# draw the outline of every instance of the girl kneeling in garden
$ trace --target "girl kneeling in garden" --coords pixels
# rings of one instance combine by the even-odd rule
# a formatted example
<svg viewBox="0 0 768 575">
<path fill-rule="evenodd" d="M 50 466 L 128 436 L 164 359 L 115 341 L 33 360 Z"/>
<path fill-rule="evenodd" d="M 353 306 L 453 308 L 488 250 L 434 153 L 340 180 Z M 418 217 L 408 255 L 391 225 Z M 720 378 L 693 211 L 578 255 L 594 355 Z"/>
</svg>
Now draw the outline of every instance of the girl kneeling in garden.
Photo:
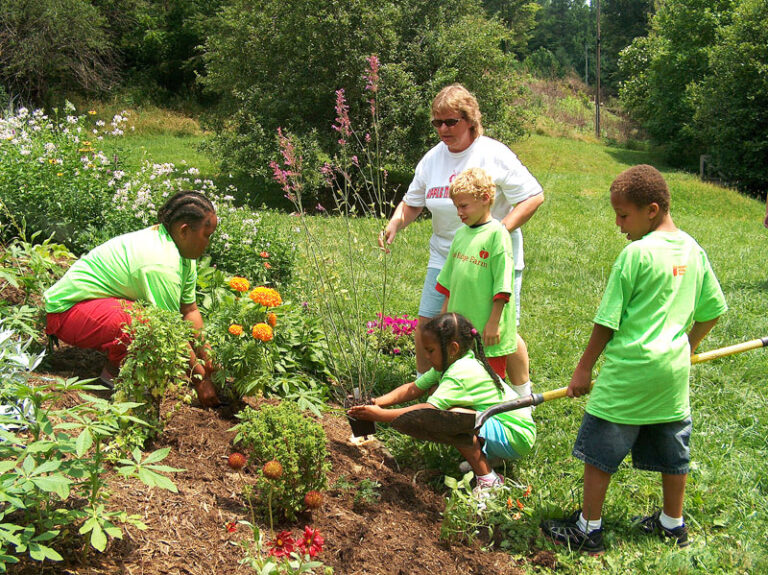
<svg viewBox="0 0 768 575">
<path fill-rule="evenodd" d="M 347 413 L 357 419 L 390 422 L 407 411 L 427 408 L 446 409 L 461 408 L 482 411 L 500 402 L 516 399 L 517 395 L 493 370 L 485 357 L 480 334 L 467 319 L 457 313 L 444 313 L 433 318 L 422 327 L 422 342 L 432 368 L 414 382 L 408 383 L 372 400 L 373 404 L 352 407 Z M 470 465 L 477 478 L 474 494 L 481 497 L 493 488 L 502 485 L 504 480 L 491 467 L 489 460 L 510 460 L 519 458 L 531 452 L 537 431 L 529 408 L 498 414 L 488 419 L 473 438 L 472 447 L 456 447 Z M 438 386 L 425 402 L 406 407 L 385 409 L 389 406 L 413 400 L 428 393 L 433 386 Z M 474 342 L 477 358 L 471 349 Z"/>
</svg>

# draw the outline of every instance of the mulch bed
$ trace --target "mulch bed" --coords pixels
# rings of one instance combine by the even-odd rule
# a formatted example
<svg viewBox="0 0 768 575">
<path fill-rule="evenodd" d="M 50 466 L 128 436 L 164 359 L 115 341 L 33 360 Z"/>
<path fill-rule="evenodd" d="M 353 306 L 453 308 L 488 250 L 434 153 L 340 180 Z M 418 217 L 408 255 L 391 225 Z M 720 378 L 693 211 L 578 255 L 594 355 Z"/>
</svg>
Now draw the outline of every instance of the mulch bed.
<svg viewBox="0 0 768 575">
<path fill-rule="evenodd" d="M 242 478 L 227 466 L 227 457 L 233 450 L 234 432 L 228 430 L 238 421 L 226 409 L 212 410 L 181 404 L 152 448 L 172 447 L 171 454 L 163 463 L 186 470 L 172 477 L 180 493 L 149 489 L 137 481 L 111 477 L 112 507 L 141 515 L 148 531 L 125 527 L 123 540 L 112 541 L 104 553 L 92 551 L 85 556 L 73 551 L 60 563 L 24 561 L 8 571 L 22 574 L 128 574 L 132 575 L 249 573 L 250 569 L 237 563 L 244 553 L 235 543 L 251 534 L 243 525 L 232 534 L 225 528 L 228 522 L 250 518 L 241 495 Z M 479 543 L 473 546 L 447 544 L 438 538 L 445 498 L 427 483 L 424 472 L 400 468 L 380 442 L 357 446 L 350 443 L 350 427 L 345 418 L 327 414 L 320 420 L 327 436 L 332 467 L 327 484 L 332 487 L 341 475 L 355 484 L 366 478 L 380 483 L 380 500 L 375 503 L 354 503 L 354 490 L 326 491 L 322 507 L 291 525 L 280 525 L 297 532 L 308 524 L 318 528 L 326 540 L 320 559 L 341 575 L 438 573 L 442 575 L 476 574 L 493 575 L 522 573 L 508 554 L 498 551 L 482 551 Z M 66 348 L 50 357 L 51 372 L 68 377 L 70 369 L 82 377 L 99 373 L 99 355 Z M 529 560 L 543 566 L 554 567 L 554 554 L 540 550 Z M 176 402 L 168 401 L 164 408 L 172 408 Z"/>
</svg>

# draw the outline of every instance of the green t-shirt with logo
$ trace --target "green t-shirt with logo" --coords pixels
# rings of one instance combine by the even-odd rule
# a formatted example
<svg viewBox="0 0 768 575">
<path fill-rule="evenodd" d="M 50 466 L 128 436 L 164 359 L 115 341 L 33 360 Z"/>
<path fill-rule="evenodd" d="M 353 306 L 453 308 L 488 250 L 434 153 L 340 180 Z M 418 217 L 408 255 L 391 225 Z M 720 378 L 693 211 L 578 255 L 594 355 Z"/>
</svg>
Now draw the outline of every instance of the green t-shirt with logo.
<svg viewBox="0 0 768 575">
<path fill-rule="evenodd" d="M 493 220 L 475 227 L 463 226 L 457 231 L 452 242 L 448 258 L 437 279 L 437 283 L 450 291 L 447 311 L 459 313 L 468 319 L 481 334 L 491 314 L 494 296 L 501 293 L 509 294 L 510 299 L 504 306 L 499 325 L 501 339 L 499 343 L 484 348 L 488 357 L 504 356 L 515 352 L 517 343 L 515 307 L 513 283 L 514 277 L 514 265 L 511 239 L 508 231 L 499 221 Z"/>
<path fill-rule="evenodd" d="M 46 313 L 57 313 L 65 311 L 80 301 L 112 297 L 144 302 L 169 311 L 179 311 L 181 304 L 195 303 L 195 292 L 197 277 L 196 262 L 181 256 L 174 242 L 163 225 L 156 225 L 148 228 L 116 237 L 98 246 L 74 263 L 64 276 L 44 293 Z"/>
<path fill-rule="evenodd" d="M 446 410 L 455 407 L 462 407 L 480 412 L 498 403 L 515 399 L 519 396 L 504 382 L 503 391 L 499 390 L 484 367 L 475 357 L 471 350 L 466 355 L 456 361 L 443 373 L 437 371 L 433 368 L 416 380 L 415 384 L 419 389 L 426 390 L 437 384 L 436 390 L 426 401 L 436 408 Z M 521 456 L 528 454 L 531 450 L 536 438 L 536 427 L 529 410 L 521 412 L 509 411 L 492 416 L 504 427 L 511 446 Z"/>
<path fill-rule="evenodd" d="M 586 408 L 588 413 L 615 423 L 638 425 L 680 421 L 690 415 L 689 394 L 690 349 L 687 332 L 694 321 L 703 322 L 717 318 L 728 309 L 723 294 L 704 251 L 687 233 L 678 230 L 674 232 L 652 232 L 625 247 L 613 265 L 603 297 L 594 321 L 615 331 L 604 351 L 605 362 L 597 377 Z"/>
</svg>

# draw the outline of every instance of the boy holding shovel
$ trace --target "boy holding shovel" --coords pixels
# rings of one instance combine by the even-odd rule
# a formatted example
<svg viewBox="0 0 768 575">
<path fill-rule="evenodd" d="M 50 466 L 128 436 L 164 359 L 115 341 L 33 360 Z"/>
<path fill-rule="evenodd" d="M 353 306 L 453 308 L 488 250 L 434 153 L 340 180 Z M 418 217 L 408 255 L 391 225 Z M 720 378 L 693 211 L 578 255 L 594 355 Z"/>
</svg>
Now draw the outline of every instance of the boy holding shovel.
<svg viewBox="0 0 768 575">
<path fill-rule="evenodd" d="M 605 352 L 605 362 L 594 385 L 572 454 L 584 462 L 583 508 L 564 520 L 547 520 L 541 523 L 543 534 L 555 542 L 596 555 L 604 551 L 601 513 L 610 479 L 630 450 L 634 467 L 662 473 L 663 509 L 636 521 L 640 531 L 668 538 L 681 547 L 688 546 L 688 531 L 683 519 L 683 500 L 690 458 L 688 447 L 691 429 L 688 380 L 691 354 L 728 307 L 703 249 L 690 236 L 676 228 L 669 212 L 670 194 L 662 175 L 652 166 L 639 165 L 622 172 L 612 183 L 610 200 L 616 215 L 616 224 L 631 242 L 615 261 L 598 311 L 590 340 L 568 386 L 568 396 L 576 397 L 589 393 L 592 370 L 599 356 Z"/>
</svg>

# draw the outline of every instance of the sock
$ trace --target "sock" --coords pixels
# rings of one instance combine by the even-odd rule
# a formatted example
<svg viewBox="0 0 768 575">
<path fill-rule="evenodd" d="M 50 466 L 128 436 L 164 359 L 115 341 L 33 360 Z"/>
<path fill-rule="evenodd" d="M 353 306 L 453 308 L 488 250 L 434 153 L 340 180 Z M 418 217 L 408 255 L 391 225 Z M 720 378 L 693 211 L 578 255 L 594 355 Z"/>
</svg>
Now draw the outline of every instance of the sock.
<svg viewBox="0 0 768 575">
<path fill-rule="evenodd" d="M 499 477 L 493 469 L 489 474 L 485 475 L 479 476 L 477 478 L 478 483 L 491 484 L 498 480 Z"/>
<path fill-rule="evenodd" d="M 581 512 L 577 521 L 577 527 L 581 530 L 586 534 L 588 534 L 595 530 L 602 528 L 602 520 L 601 518 L 590 520 L 586 520 Z"/>
<path fill-rule="evenodd" d="M 662 511 L 659 516 L 659 522 L 665 529 L 672 530 L 676 528 L 684 525 L 683 517 L 673 518 L 668 516 Z"/>
<path fill-rule="evenodd" d="M 520 397 L 530 395 L 532 390 L 531 387 L 531 382 L 529 379 L 527 382 L 521 385 L 513 385 L 512 388 Z"/>
</svg>

